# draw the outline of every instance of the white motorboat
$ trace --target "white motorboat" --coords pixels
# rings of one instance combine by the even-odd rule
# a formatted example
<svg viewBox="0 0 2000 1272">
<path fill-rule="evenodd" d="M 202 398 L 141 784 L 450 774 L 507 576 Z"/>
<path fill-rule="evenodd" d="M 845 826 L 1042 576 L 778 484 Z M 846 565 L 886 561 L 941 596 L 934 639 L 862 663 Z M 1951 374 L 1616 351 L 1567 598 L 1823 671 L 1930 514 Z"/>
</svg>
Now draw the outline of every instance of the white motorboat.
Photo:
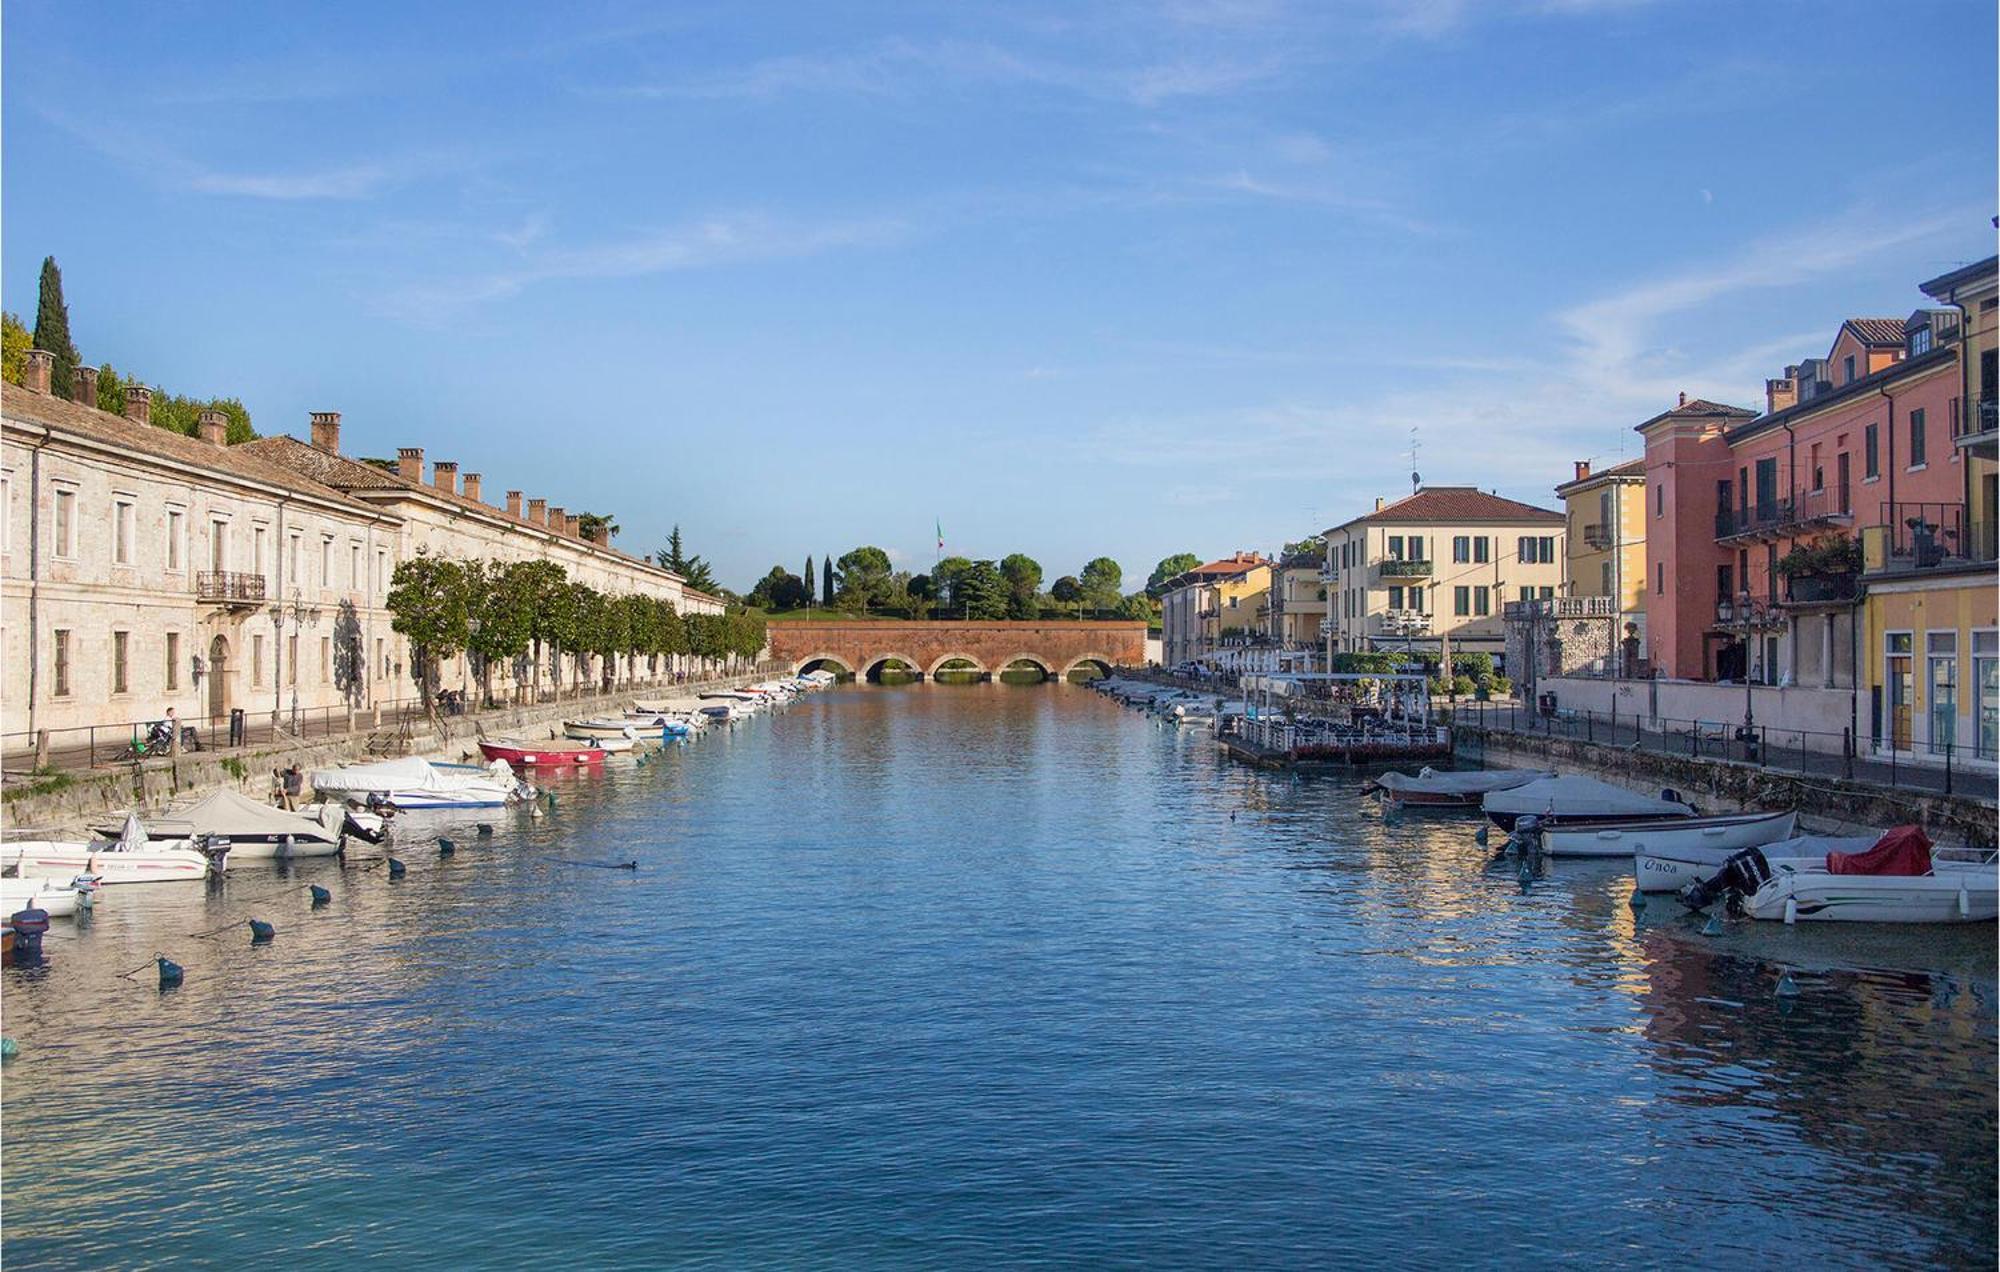
<svg viewBox="0 0 2000 1272">
<path fill-rule="evenodd" d="M 164 882 L 199 881 L 210 875 L 210 857 L 196 849 L 151 843 L 137 818 L 129 815 L 118 838 L 81 842 L 45 841 L 10 842 L 0 848 L 0 865 L 20 878 L 72 878 L 85 873 L 93 876 L 103 885 Z"/>
<path fill-rule="evenodd" d="M 1539 833 L 1541 852 L 1558 857 L 1633 857 L 1645 853 L 1690 860 L 1711 856 L 1717 865 L 1735 851 L 1787 839 L 1797 834 L 1797 811 L 1666 818 L 1642 821 L 1568 821 L 1542 828 Z"/>
<path fill-rule="evenodd" d="M 1788 857 L 1769 855 L 1774 849 L 1750 848 L 1732 856 L 1713 877 L 1680 890 L 1681 901 L 1698 910 L 1734 894 L 1745 914 L 1756 919 L 1781 922 L 1822 921 L 1905 923 L 1958 923 L 1992 921 L 2000 911 L 2000 863 L 1992 851 L 1936 854 L 1921 827 L 1910 825 L 1890 829 L 1863 851 Z"/>
<path fill-rule="evenodd" d="M 52 917 L 67 917 L 93 907 L 98 881 L 91 875 L 80 875 L 70 878 L 0 878 L 0 921 L 26 908 L 39 908 Z"/>
<path fill-rule="evenodd" d="M 635 741 L 639 732 L 630 721 L 625 719 L 595 718 L 586 720 L 564 721 L 564 735 L 575 740 Z"/>
<path fill-rule="evenodd" d="M 1555 776 L 1552 771 L 1496 769 L 1492 770 L 1441 771 L 1427 766 L 1414 776 L 1399 772 L 1388 772 L 1364 786 L 1363 793 L 1379 792 L 1384 802 L 1393 807 L 1450 808 L 1477 809 L 1486 795 L 1493 791 L 1510 789 Z"/>
<path fill-rule="evenodd" d="M 318 804 L 309 812 L 291 812 L 254 801 L 232 790 L 220 790 L 183 808 L 138 823 L 151 846 L 199 849 L 205 844 L 212 855 L 226 848 L 226 864 L 332 856 L 340 851 L 351 817 L 369 817 L 380 827 L 380 820 L 364 813 L 351 813 L 338 804 Z M 380 842 L 381 833 L 363 833 L 372 842 Z M 108 834 L 110 828 L 99 826 L 99 834 Z"/>
<path fill-rule="evenodd" d="M 1520 818 L 1533 816 L 1543 827 L 1568 821 L 1655 820 L 1670 817 L 1691 817 L 1697 811 L 1669 790 L 1659 798 L 1642 796 L 1601 780 L 1578 775 L 1557 775 L 1486 794 L 1480 806 L 1490 820 L 1510 832 Z"/>
<path fill-rule="evenodd" d="M 1822 856 L 1828 852 L 1856 853 L 1865 851 L 1879 840 L 1879 833 L 1860 836 L 1789 836 L 1760 844 L 1740 844 L 1733 848 L 1683 843 L 1671 848 L 1649 846 L 1635 850 L 1634 870 L 1638 891 L 1646 893 L 1677 892 L 1688 885 L 1715 875 L 1731 856 L 1750 847 L 1761 848 L 1768 857 L 1779 858 Z"/>
<path fill-rule="evenodd" d="M 354 801 L 371 806 L 387 805 L 406 811 L 430 809 L 500 807 L 512 801 L 531 797 L 534 789 L 519 780 L 505 760 L 494 760 L 483 766 L 437 764 L 414 756 L 313 772 L 308 776 L 317 795 L 337 801 Z"/>
</svg>

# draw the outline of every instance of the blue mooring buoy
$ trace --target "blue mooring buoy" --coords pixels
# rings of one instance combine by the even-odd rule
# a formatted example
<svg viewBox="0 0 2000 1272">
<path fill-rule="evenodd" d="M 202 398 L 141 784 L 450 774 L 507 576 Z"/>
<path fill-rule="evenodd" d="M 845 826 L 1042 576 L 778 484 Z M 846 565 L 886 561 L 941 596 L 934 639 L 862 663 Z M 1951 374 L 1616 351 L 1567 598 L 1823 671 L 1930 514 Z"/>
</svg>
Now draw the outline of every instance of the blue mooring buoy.
<svg viewBox="0 0 2000 1272">
<path fill-rule="evenodd" d="M 387 859 L 389 878 L 394 879 L 401 878 L 406 872 L 406 865 L 401 861 L 392 857 Z"/>
<path fill-rule="evenodd" d="M 1643 910 L 1647 904 L 1645 894 L 1635 887 L 1628 901 L 1629 906 L 1634 912 Z"/>
<path fill-rule="evenodd" d="M 494 832 L 494 827 L 488 823 L 480 823 L 477 827 L 477 836 L 481 838 L 493 837 Z"/>
<path fill-rule="evenodd" d="M 184 968 L 163 956 L 155 956 L 158 969 L 159 988 L 163 990 L 180 986 L 184 978 Z"/>
<path fill-rule="evenodd" d="M 0 1061 L 11 1060 L 18 1054 L 18 1046 L 14 1039 L 10 1038 L 0 1037 Z"/>
<path fill-rule="evenodd" d="M 451 857 L 455 851 L 455 842 L 447 837 L 439 837 L 437 841 L 439 857 Z"/>
<path fill-rule="evenodd" d="M 269 922 L 252 918 L 248 921 L 251 932 L 252 944 L 262 944 L 270 942 L 274 938 L 275 932 L 274 926 Z"/>
<path fill-rule="evenodd" d="M 1723 931 L 1723 924 L 1718 916 L 1712 914 L 1708 917 L 1701 930 L 1702 935 L 1711 937 L 1721 935 Z"/>
<path fill-rule="evenodd" d="M 555 792 L 551 791 L 545 793 L 544 797 L 547 808 L 553 809 L 557 804 L 557 797 Z"/>
<path fill-rule="evenodd" d="M 1781 998 L 1790 998 L 1798 996 L 1800 992 L 1799 986 L 1788 971 L 1782 973 L 1775 988 L 1776 995 Z"/>
<path fill-rule="evenodd" d="M 1486 846 L 1489 842 L 1489 830 L 1487 826 L 1482 826 L 1477 829 L 1474 838 L 1476 843 L 1481 846 Z"/>
<path fill-rule="evenodd" d="M 311 904 L 313 908 L 320 908 L 330 903 L 332 894 L 328 889 L 318 885 L 310 885 Z"/>
</svg>

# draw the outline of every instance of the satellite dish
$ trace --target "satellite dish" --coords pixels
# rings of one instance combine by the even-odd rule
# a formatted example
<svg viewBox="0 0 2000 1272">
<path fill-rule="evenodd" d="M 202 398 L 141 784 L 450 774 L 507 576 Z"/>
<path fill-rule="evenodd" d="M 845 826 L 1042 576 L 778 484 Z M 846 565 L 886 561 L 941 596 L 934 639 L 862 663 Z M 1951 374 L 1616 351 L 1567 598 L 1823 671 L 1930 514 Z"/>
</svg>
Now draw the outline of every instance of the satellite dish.
<svg viewBox="0 0 2000 1272">
<path fill-rule="evenodd" d="M 1413 486 L 1421 485 L 1421 477 L 1418 472 L 1412 471 L 1410 478 Z"/>
</svg>

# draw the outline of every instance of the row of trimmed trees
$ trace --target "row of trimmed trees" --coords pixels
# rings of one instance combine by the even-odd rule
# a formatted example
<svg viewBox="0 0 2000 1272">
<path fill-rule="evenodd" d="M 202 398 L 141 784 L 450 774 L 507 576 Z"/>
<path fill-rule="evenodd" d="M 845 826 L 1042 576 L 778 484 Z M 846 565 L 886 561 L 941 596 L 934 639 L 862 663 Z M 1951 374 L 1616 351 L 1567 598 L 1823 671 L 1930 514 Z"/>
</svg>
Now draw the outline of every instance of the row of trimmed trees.
<svg viewBox="0 0 2000 1272">
<path fill-rule="evenodd" d="M 782 612 L 814 604 L 849 613 L 882 613 L 917 619 L 1030 620 L 1049 616 L 1072 617 L 1085 615 L 1153 619 L 1157 608 L 1145 594 L 1122 595 L 1122 572 L 1116 561 L 1102 556 L 1087 562 L 1077 575 L 1059 577 L 1045 590 L 1042 564 L 1023 553 L 1014 553 L 998 560 L 945 556 L 930 574 L 895 570 L 885 550 L 866 544 L 826 562 L 816 591 L 811 556 L 801 577 L 777 565 L 748 592 L 749 604 Z"/>
<path fill-rule="evenodd" d="M 491 674 L 496 663 L 508 669 L 516 685 L 530 685 L 539 699 L 544 668 L 560 695 L 564 657 L 569 658 L 571 687 L 581 693 L 601 661 L 600 688 L 611 689 L 622 657 L 627 678 L 635 678 L 640 657 L 656 672 L 663 657 L 676 669 L 726 673 L 755 662 L 766 644 L 763 620 L 740 609 L 722 614 L 680 613 L 665 599 L 635 594 L 606 594 L 568 576 L 563 566 L 544 560 L 507 562 L 453 559 L 421 551 L 397 565 L 387 600 L 393 629 L 409 641 L 411 673 L 428 704 L 437 701 L 442 664 L 464 652 L 480 688 L 481 701 L 491 702 Z"/>
</svg>

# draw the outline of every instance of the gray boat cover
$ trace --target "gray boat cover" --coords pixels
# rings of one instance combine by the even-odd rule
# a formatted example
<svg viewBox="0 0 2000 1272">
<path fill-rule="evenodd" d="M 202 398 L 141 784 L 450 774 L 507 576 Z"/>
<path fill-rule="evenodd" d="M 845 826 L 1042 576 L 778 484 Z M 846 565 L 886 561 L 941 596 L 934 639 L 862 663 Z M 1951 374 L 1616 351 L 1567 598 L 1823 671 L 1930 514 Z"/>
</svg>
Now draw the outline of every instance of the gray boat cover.
<svg viewBox="0 0 2000 1272">
<path fill-rule="evenodd" d="M 377 791 L 384 794 L 420 792 L 444 795 L 474 787 L 485 788 L 495 784 L 510 790 L 517 779 L 505 760 L 494 760 L 477 772 L 463 768 L 441 768 L 420 757 L 407 757 L 366 764 L 350 765 L 330 770 L 317 770 L 309 775 L 315 790 L 322 787 L 343 791 Z"/>
<path fill-rule="evenodd" d="M 1438 771 L 1427 767 L 1414 776 L 1398 772 L 1386 772 L 1377 780 L 1380 786 L 1392 792 L 1415 792 L 1445 795 L 1471 795 L 1512 788 L 1556 775 L 1548 771 L 1522 770 L 1504 770 Z"/>
<path fill-rule="evenodd" d="M 1487 812 L 1521 816 L 1528 815 L 1574 819 L 1596 817 L 1691 816 L 1695 811 L 1687 804 L 1637 794 L 1598 779 L 1577 775 L 1558 775 L 1488 794 L 1481 805 Z"/>
<path fill-rule="evenodd" d="M 250 840 L 288 836 L 299 841 L 338 842 L 338 827 L 331 831 L 314 819 L 257 802 L 234 791 L 220 790 L 161 819 L 149 819 L 143 824 L 152 839 L 176 839 L 204 835 Z M 123 834 L 125 827 L 113 832 L 108 826 L 100 829 L 108 836 Z"/>
</svg>

